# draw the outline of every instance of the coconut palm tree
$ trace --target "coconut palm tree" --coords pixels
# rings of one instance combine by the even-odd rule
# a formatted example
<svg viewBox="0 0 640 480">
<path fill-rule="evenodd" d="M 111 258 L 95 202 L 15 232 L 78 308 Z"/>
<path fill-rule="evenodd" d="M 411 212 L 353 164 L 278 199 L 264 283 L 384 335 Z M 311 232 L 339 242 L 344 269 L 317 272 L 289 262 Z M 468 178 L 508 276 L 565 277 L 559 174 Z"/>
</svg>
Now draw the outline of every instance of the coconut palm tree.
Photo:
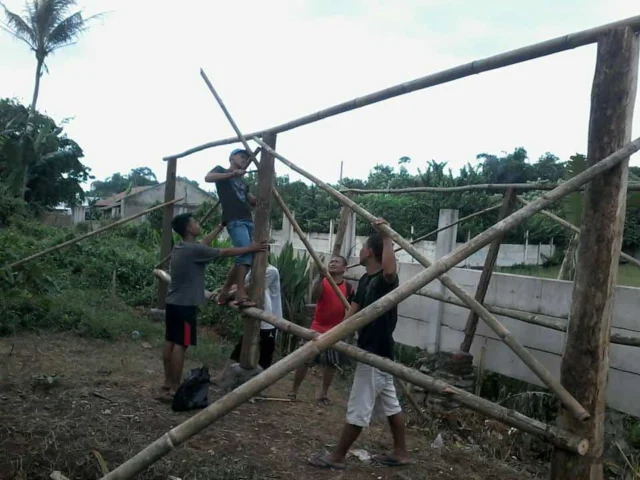
<svg viewBox="0 0 640 480">
<path fill-rule="evenodd" d="M 1 0 L 0 5 L 4 10 L 6 18 L 6 24 L 1 27 L 17 39 L 27 44 L 35 54 L 36 60 L 35 82 L 26 130 L 22 142 L 22 166 L 24 170 L 24 181 L 23 198 L 29 178 L 29 169 L 27 163 L 26 141 L 33 128 L 33 121 L 40 89 L 40 80 L 44 70 L 48 70 L 46 63 L 48 56 L 59 49 L 73 44 L 82 33 L 86 31 L 91 21 L 97 18 L 100 14 L 85 18 L 80 11 L 72 12 L 77 3 L 75 0 L 30 0 L 26 2 L 24 16 L 11 12 Z"/>
</svg>

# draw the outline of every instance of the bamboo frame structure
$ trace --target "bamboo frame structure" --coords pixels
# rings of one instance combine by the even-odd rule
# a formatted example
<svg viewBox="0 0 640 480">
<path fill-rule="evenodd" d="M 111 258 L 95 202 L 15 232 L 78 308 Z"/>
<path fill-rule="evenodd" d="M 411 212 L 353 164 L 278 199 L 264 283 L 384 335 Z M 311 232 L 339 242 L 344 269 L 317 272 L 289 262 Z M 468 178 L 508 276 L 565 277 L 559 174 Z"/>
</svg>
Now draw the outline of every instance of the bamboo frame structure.
<svg viewBox="0 0 640 480">
<path fill-rule="evenodd" d="M 270 128 L 250 133 L 247 137 L 261 137 L 268 133 L 281 133 L 337 115 L 396 97 L 477 74 L 528 61 L 590 44 L 595 43 L 603 33 L 614 27 L 625 26 L 631 27 L 636 31 L 640 30 L 640 15 L 573 33 L 492 56 L 448 69 L 413 80 L 389 87 L 327 108 Z M 191 148 L 180 153 L 165 157 L 166 161 L 177 159 L 214 147 L 231 144 L 239 142 L 239 137 L 232 137 L 210 142 Z"/>
<path fill-rule="evenodd" d="M 321 334 L 269 368 L 210 405 L 205 409 L 163 435 L 140 452 L 102 478 L 102 480 L 128 480 L 211 424 L 326 349 L 360 329 L 452 268 L 463 260 L 552 203 L 575 191 L 581 186 L 624 161 L 632 154 L 640 149 L 640 137 L 601 161 L 577 175 L 559 187 L 507 217 L 448 254 L 441 258 L 409 280 L 325 333 Z M 282 157 L 267 146 L 263 144 L 277 158 Z"/>
<path fill-rule="evenodd" d="M 511 189 L 521 192 L 532 191 L 551 191 L 562 184 L 532 183 L 506 183 L 504 184 L 473 184 L 460 186 L 446 187 L 413 187 L 394 189 L 347 189 L 345 191 L 355 194 L 400 194 L 423 193 L 456 193 L 473 191 L 502 192 Z M 640 183 L 633 183 L 628 186 L 628 191 L 640 191 Z"/>
<path fill-rule="evenodd" d="M 575 233 L 580 234 L 580 228 L 573 224 L 550 212 L 545 210 L 543 210 L 539 213 L 545 216 L 556 222 L 560 225 L 574 232 Z M 632 256 L 625 253 L 621 251 L 619 256 L 623 259 L 635 265 L 635 266 L 640 267 L 640 261 Z M 521 197 L 517 197 L 517 201 L 524 205 L 531 203 L 521 198 Z"/>
<path fill-rule="evenodd" d="M 159 209 L 176 203 L 183 200 L 185 198 L 179 198 L 155 206 L 105 226 L 93 231 L 51 247 L 2 267 L 0 269 L 12 269 L 18 267 L 41 257 L 47 254 L 67 247 L 86 239 L 105 232 L 114 228 L 120 226 L 140 217 Z"/>
<path fill-rule="evenodd" d="M 578 403 L 552 374 L 539 361 L 480 303 L 447 275 L 441 275 L 439 279 L 441 283 L 467 304 L 505 343 L 538 377 L 548 388 L 556 394 L 562 403 L 576 418 L 583 421 L 589 418 L 589 414 L 583 406 Z M 335 199 L 351 208 L 370 222 L 374 222 L 377 218 L 344 195 L 337 191 L 321 180 L 302 169 L 271 149 L 258 138 L 253 139 L 264 148 L 270 150 L 273 155 L 296 172 L 312 181 Z M 387 225 L 381 225 L 380 229 L 388 235 L 424 266 L 428 269 L 432 264 L 428 258 L 416 249 L 405 239 Z M 573 192 L 572 183 L 569 181 L 537 200 L 547 202 L 554 192 Z M 505 219 L 483 233 L 489 232 L 493 228 L 504 224 Z M 519 211 L 525 211 L 533 206 L 529 205 Z M 468 246 L 474 243 L 473 240 L 464 245 Z M 616 162 L 621 162 L 624 157 L 620 159 L 616 158 Z M 491 241 L 500 236 L 496 234 Z M 512 219 L 515 214 L 506 218 Z M 640 148 L 640 138 L 637 144 Z M 478 247 L 473 253 L 483 247 Z M 561 198 L 567 194 L 561 194 Z M 577 175 L 574 179 L 581 177 Z M 476 239 L 484 234 L 480 234 Z"/>
<path fill-rule="evenodd" d="M 602 438 L 591 434 L 591 427 L 602 420 L 604 391 L 601 372 L 605 371 L 609 335 L 603 325 L 610 321 L 611 311 L 605 308 L 612 300 L 611 286 L 616 264 L 612 262 L 610 270 L 598 280 L 607 290 L 592 301 L 589 296 L 597 283 L 587 283 L 582 275 L 580 297 L 596 305 L 598 312 L 587 312 L 583 315 L 572 314 L 568 355 L 577 360 L 579 338 L 575 327 L 580 321 L 599 333 L 588 336 L 589 360 L 599 372 L 598 384 L 580 379 L 580 398 L 585 399 L 594 414 L 593 418 L 567 390 L 551 376 L 487 309 L 444 274 L 465 259 L 552 203 L 592 182 L 586 189 L 588 193 L 595 189 L 610 193 L 607 205 L 625 204 L 617 195 L 623 196 L 625 190 L 640 190 L 640 183 L 627 186 L 625 171 L 627 158 L 640 149 L 640 138 L 630 141 L 628 133 L 621 125 L 619 112 L 625 99 L 603 93 L 606 82 L 600 81 L 600 102 L 592 114 L 598 132 L 590 137 L 590 167 L 561 185 L 518 184 L 496 185 L 475 185 L 447 188 L 384 190 L 377 193 L 412 193 L 408 191 L 454 192 L 478 190 L 499 191 L 510 188 L 520 191 L 533 190 L 549 190 L 546 194 L 498 222 L 466 243 L 432 263 L 387 225 L 380 228 L 424 266 L 424 270 L 392 291 L 327 332 L 318 335 L 291 354 L 160 438 L 102 479 L 129 479 L 195 434 L 327 348 L 348 348 L 356 359 L 358 348 L 338 343 L 437 278 L 490 326 L 497 334 L 559 398 L 574 419 L 563 417 L 574 433 L 552 426 L 540 424 L 541 431 L 559 448 L 553 462 L 570 472 L 575 459 L 561 451 L 584 454 L 591 448 L 594 459 L 600 458 Z M 398 96 L 472 75 L 597 42 L 601 49 L 601 38 L 609 39 L 620 32 L 610 32 L 617 27 L 629 27 L 637 32 L 640 28 L 640 15 L 616 22 L 564 36 L 439 72 L 336 105 L 272 128 L 247 135 L 263 146 L 267 152 L 313 182 L 347 207 L 370 221 L 376 218 L 347 197 L 293 164 L 276 152 L 274 140 L 268 146 L 259 137 L 275 140 L 276 134 Z M 442 394 L 454 395 L 461 403 L 471 405 L 478 398 L 425 376 L 393 362 L 389 365 L 367 352 L 360 352 L 364 363 L 366 357 L 375 366 L 387 372 L 389 367 L 399 372 L 398 376 Z M 238 136 L 204 144 L 165 158 L 175 175 L 175 160 L 206 149 L 241 141 L 249 153 L 248 145 L 217 95 L 213 92 Z M 589 241 L 593 244 L 598 224 L 606 229 L 608 246 L 619 247 L 614 227 L 605 222 L 605 209 L 590 204 L 598 220 L 588 219 L 583 222 L 589 229 Z M 522 429 L 535 428 L 520 415 L 509 412 L 495 418 Z M 599 150 L 597 138 L 605 136 L 607 114 L 616 116 L 615 131 Z M 476 409 L 490 416 L 497 406 L 480 398 Z M 275 318 L 274 322 L 300 336 L 308 335 L 281 319 Z M 258 321 L 266 313 L 256 309 L 246 309 L 243 314 Z M 563 363 L 563 383 L 572 374 L 564 358 Z M 606 267 L 608 253 L 599 252 L 597 262 Z M 612 73 L 602 68 L 595 75 L 601 80 Z M 626 75 L 628 71 L 621 60 L 615 67 Z M 593 392 L 599 396 L 596 407 L 589 401 Z M 599 340 L 597 351 L 605 355 L 594 355 L 593 343 Z M 613 179 L 615 184 L 607 189 L 607 179 Z M 597 324 L 597 316 L 603 313 L 602 325 Z M 574 298 L 572 313 L 580 307 Z M 618 52 L 611 51 L 609 57 L 617 59 Z M 588 262 L 583 262 L 581 268 L 588 272 Z M 631 30 L 625 29 L 626 37 L 633 36 Z M 607 101 L 616 108 L 607 110 Z M 590 446 L 582 436 L 594 441 Z M 369 189 L 357 193 L 376 193 Z M 601 155 L 591 154 L 592 147 Z M 637 50 L 635 63 L 631 68 L 637 68 Z M 630 53 L 627 48 L 620 58 Z M 578 433 L 588 430 L 589 436 Z M 165 209 L 165 224 L 169 220 Z"/>
</svg>

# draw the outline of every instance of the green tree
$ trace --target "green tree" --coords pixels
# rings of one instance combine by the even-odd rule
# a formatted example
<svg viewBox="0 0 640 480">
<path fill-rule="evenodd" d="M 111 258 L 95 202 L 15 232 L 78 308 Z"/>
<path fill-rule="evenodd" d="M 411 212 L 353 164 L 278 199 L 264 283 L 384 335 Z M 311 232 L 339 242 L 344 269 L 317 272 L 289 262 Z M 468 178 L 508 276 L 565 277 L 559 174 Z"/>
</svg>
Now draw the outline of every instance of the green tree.
<svg viewBox="0 0 640 480">
<path fill-rule="evenodd" d="M 89 168 L 82 164 L 80 160 L 84 155 L 82 149 L 76 142 L 64 135 L 62 127 L 57 126 L 51 118 L 36 111 L 32 118 L 34 141 L 27 144 L 27 149 L 21 152 L 21 137 L 29 117 L 27 108 L 13 100 L 3 99 L 0 103 L 0 175 L 10 196 L 23 196 L 23 177 L 20 167 L 21 153 L 30 166 L 24 196 L 26 201 L 45 206 L 54 206 L 60 203 L 74 204 L 84 199 L 82 184 L 91 178 Z"/>
<path fill-rule="evenodd" d="M 36 64 L 34 88 L 26 126 L 21 142 L 21 152 L 23 175 L 23 197 L 26 193 L 30 166 L 27 161 L 27 143 L 35 140 L 31 134 L 33 127 L 32 123 L 35 115 L 40 88 L 40 81 L 44 70 L 48 70 L 46 63 L 47 58 L 57 50 L 73 44 L 82 33 L 87 30 L 91 20 L 95 19 L 98 14 L 85 19 L 80 11 L 71 13 L 77 2 L 73 0 L 31 0 L 26 2 L 24 17 L 9 10 L 1 1 L 0 5 L 4 10 L 7 24 L 2 27 L 17 39 L 27 44 L 34 53 L 36 58 Z"/>
</svg>

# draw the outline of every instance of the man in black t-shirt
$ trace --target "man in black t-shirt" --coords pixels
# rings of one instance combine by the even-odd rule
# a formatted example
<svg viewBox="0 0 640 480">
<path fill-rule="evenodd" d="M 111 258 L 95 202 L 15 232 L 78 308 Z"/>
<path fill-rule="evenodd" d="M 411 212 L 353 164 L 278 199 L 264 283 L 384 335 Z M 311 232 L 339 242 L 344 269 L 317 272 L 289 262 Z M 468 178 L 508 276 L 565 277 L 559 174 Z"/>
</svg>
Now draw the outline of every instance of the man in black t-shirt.
<svg viewBox="0 0 640 480">
<path fill-rule="evenodd" d="M 359 362 L 355 372 L 347 410 L 346 421 L 338 446 L 329 454 L 319 454 L 310 460 L 311 465 L 321 468 L 343 469 L 347 453 L 363 429 L 369 425 L 372 416 L 376 410 L 382 413 L 387 417 L 393 435 L 394 447 L 392 454 L 374 455 L 374 461 L 389 466 L 401 466 L 410 463 L 405 442 L 405 427 L 401 407 L 397 398 L 393 375 Z M 376 233 L 368 237 L 360 252 L 360 264 L 366 268 L 366 272 L 361 278 L 349 311 L 345 316 L 345 320 L 389 293 L 398 286 L 397 268 L 392 240 L 382 233 Z M 393 359 L 394 343 L 393 334 L 397 321 L 397 307 L 395 306 L 361 329 L 358 334 L 358 346 L 363 349 L 379 356 Z M 387 222 L 379 218 L 374 224 L 374 229 Z"/>
<path fill-rule="evenodd" d="M 226 223 L 228 232 L 233 244 L 237 248 L 248 247 L 252 243 L 254 226 L 252 217 L 251 206 L 256 206 L 256 198 L 249 192 L 246 184 L 242 178 L 245 174 L 251 158 L 246 150 L 238 149 L 232 152 L 229 159 L 230 165 L 228 169 L 218 165 L 206 175 L 205 182 L 215 183 L 217 192 L 222 208 L 222 223 Z M 245 277 L 252 264 L 252 254 L 237 256 L 234 265 L 229 272 L 225 283 L 218 296 L 218 305 L 225 305 L 230 301 L 229 290 L 233 284 L 237 285 L 236 302 L 239 307 L 243 308 L 255 306 L 254 302 L 250 301 L 245 288 Z"/>
</svg>

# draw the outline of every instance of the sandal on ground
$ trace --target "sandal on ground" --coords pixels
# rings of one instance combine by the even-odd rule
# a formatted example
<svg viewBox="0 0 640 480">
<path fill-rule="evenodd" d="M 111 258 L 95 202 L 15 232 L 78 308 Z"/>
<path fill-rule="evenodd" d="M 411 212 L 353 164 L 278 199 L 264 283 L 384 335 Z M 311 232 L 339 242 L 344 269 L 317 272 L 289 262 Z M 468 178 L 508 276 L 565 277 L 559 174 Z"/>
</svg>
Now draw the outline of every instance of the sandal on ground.
<svg viewBox="0 0 640 480">
<path fill-rule="evenodd" d="M 373 455 L 373 462 L 389 467 L 400 467 L 410 465 L 410 461 L 402 461 L 398 459 L 391 455 L 385 454 L 378 455 Z"/>
<path fill-rule="evenodd" d="M 309 459 L 309 464 L 317 468 L 326 469 L 344 470 L 346 467 L 344 464 L 331 462 L 327 457 L 327 455 L 323 453 L 320 453 Z"/>
<path fill-rule="evenodd" d="M 317 403 L 318 403 L 325 406 L 329 406 L 333 405 L 333 403 L 329 398 L 325 396 L 326 397 L 321 397 L 317 399 Z"/>
<path fill-rule="evenodd" d="M 297 400 L 297 394 L 293 393 L 291 393 L 287 395 L 287 398 L 291 400 L 292 402 L 296 402 Z"/>
<path fill-rule="evenodd" d="M 233 304 L 239 308 L 243 309 L 246 308 L 256 307 L 256 304 L 247 297 L 243 298 L 233 302 Z"/>
</svg>

